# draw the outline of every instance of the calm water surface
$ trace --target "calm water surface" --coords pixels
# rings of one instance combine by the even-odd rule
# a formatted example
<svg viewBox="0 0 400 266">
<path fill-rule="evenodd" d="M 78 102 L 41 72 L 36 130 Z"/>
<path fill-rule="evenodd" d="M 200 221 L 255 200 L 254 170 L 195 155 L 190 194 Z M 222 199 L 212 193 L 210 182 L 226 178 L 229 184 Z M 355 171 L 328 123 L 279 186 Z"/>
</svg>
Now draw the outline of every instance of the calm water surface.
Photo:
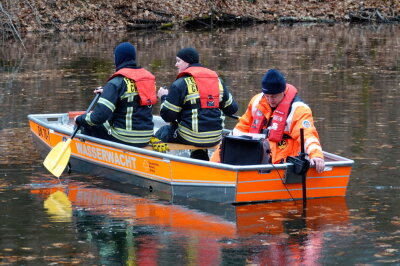
<svg viewBox="0 0 400 266">
<path fill-rule="evenodd" d="M 260 25 L 254 27 L 203 32 L 141 32 L 114 34 L 89 33 L 81 34 L 33 35 L 24 38 L 26 52 L 15 41 L 3 41 L 0 45 L 0 235 L 0 265 L 306 265 L 400 265 L 400 209 L 399 205 L 400 179 L 399 169 L 400 159 L 400 25 L 373 25 L 300 25 L 292 26 Z M 154 195 L 145 195 L 137 190 L 131 190 L 75 173 L 57 180 L 45 171 L 31 139 L 26 117 L 29 113 L 51 113 L 85 109 L 93 97 L 92 88 L 102 85 L 113 70 L 113 49 L 117 43 L 129 40 L 137 46 L 138 63 L 156 74 L 158 86 L 171 84 L 176 74 L 174 67 L 176 53 L 179 48 L 193 46 L 199 49 L 202 63 L 216 70 L 222 76 L 240 105 L 240 114 L 244 112 L 251 97 L 259 91 L 261 77 L 268 68 L 277 68 L 285 72 L 288 82 L 299 88 L 301 96 L 312 108 L 324 150 L 351 158 L 355 162 L 346 198 L 339 198 L 309 201 L 307 212 L 302 212 L 301 203 L 289 202 L 238 206 L 210 205 L 200 202 L 175 203 L 161 200 Z M 236 121 L 226 120 L 227 127 L 232 128 Z"/>
</svg>

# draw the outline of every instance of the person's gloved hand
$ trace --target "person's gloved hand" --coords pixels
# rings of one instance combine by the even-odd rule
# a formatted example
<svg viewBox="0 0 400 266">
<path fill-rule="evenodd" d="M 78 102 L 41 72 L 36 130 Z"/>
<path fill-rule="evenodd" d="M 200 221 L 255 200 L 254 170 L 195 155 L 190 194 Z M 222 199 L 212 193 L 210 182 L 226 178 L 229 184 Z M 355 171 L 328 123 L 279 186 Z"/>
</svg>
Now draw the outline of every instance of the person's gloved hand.
<svg viewBox="0 0 400 266">
<path fill-rule="evenodd" d="M 82 119 L 81 115 L 76 116 L 74 117 L 74 121 L 76 125 L 76 126 L 80 126 L 81 124 L 81 119 Z"/>
<path fill-rule="evenodd" d="M 151 144 L 154 151 L 156 151 L 160 152 L 165 153 L 170 150 L 169 149 L 167 143 L 163 142 L 159 139 L 154 136 L 152 136 L 150 140 L 150 144 Z"/>
<path fill-rule="evenodd" d="M 325 163 L 324 159 L 317 157 L 316 158 L 312 158 L 310 161 L 310 165 L 313 166 L 315 165 L 316 170 L 318 173 L 322 173 L 323 172 L 325 167 Z"/>
<path fill-rule="evenodd" d="M 163 87 L 160 87 L 157 93 L 157 97 L 160 99 L 163 97 L 161 96 L 168 95 L 168 91 L 169 92 L 167 88 Z"/>
</svg>

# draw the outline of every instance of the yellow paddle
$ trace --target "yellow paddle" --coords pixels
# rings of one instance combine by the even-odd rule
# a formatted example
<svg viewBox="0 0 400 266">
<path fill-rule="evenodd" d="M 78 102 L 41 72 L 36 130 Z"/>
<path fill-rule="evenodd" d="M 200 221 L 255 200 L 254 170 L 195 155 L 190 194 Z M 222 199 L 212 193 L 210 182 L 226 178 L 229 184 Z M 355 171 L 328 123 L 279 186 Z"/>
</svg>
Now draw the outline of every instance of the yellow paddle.
<svg viewBox="0 0 400 266">
<path fill-rule="evenodd" d="M 77 133 L 80 127 L 78 124 L 71 136 L 67 141 L 63 142 L 59 142 L 49 153 L 45 159 L 43 163 L 47 170 L 57 177 L 61 175 L 65 168 L 68 163 L 71 153 L 70 143 Z M 86 111 L 86 113 L 90 112 L 98 100 L 101 94 L 97 94 Z"/>
</svg>

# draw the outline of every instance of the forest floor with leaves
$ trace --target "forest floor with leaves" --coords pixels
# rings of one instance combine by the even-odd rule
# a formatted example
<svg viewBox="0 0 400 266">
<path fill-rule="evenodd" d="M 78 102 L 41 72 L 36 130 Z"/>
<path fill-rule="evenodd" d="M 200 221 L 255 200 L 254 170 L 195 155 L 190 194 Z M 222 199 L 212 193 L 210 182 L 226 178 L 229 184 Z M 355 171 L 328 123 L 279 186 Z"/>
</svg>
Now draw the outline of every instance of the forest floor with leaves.
<svg viewBox="0 0 400 266">
<path fill-rule="evenodd" d="M 400 0 L 343 0 L 339 1 L 325 0 L 179 0 L 116 0 L 112 1 L 104 0 L 73 0 L 67 1 L 45 0 L 17 0 L 0 3 L 0 21 L 3 27 L 0 31 L 16 34 L 23 34 L 28 32 L 45 31 L 101 31 L 130 30 L 140 28 L 171 28 L 189 27 L 200 28 L 217 26 L 221 24 L 235 24 L 281 22 L 295 23 L 300 22 L 326 22 L 330 23 L 346 21 L 389 22 L 400 22 Z"/>
</svg>

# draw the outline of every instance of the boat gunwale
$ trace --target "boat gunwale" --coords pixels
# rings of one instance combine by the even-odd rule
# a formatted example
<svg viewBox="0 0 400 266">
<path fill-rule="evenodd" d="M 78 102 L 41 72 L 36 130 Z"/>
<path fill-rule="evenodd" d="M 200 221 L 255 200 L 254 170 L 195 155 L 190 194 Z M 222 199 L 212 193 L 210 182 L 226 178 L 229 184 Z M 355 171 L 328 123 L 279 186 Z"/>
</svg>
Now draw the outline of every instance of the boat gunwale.
<svg viewBox="0 0 400 266">
<path fill-rule="evenodd" d="M 123 150 L 144 155 L 155 157 L 163 160 L 167 160 L 189 164 L 209 167 L 236 172 L 249 171 L 278 170 L 284 170 L 289 166 L 294 165 L 291 163 L 255 165 L 232 165 L 226 164 L 181 157 L 176 155 L 163 153 L 118 143 L 98 138 L 80 134 L 76 134 L 76 138 L 87 140 L 97 144 L 99 144 Z M 72 129 L 68 130 L 58 127 L 63 122 L 54 123 L 42 120 L 55 118 L 62 119 L 68 118 L 68 113 L 55 113 L 53 114 L 29 114 L 28 119 L 50 130 L 70 136 L 72 133 Z M 324 151 L 323 150 L 324 155 L 339 161 L 328 161 L 325 165 L 326 167 L 345 166 L 352 166 L 355 162 L 350 159 Z"/>
</svg>

